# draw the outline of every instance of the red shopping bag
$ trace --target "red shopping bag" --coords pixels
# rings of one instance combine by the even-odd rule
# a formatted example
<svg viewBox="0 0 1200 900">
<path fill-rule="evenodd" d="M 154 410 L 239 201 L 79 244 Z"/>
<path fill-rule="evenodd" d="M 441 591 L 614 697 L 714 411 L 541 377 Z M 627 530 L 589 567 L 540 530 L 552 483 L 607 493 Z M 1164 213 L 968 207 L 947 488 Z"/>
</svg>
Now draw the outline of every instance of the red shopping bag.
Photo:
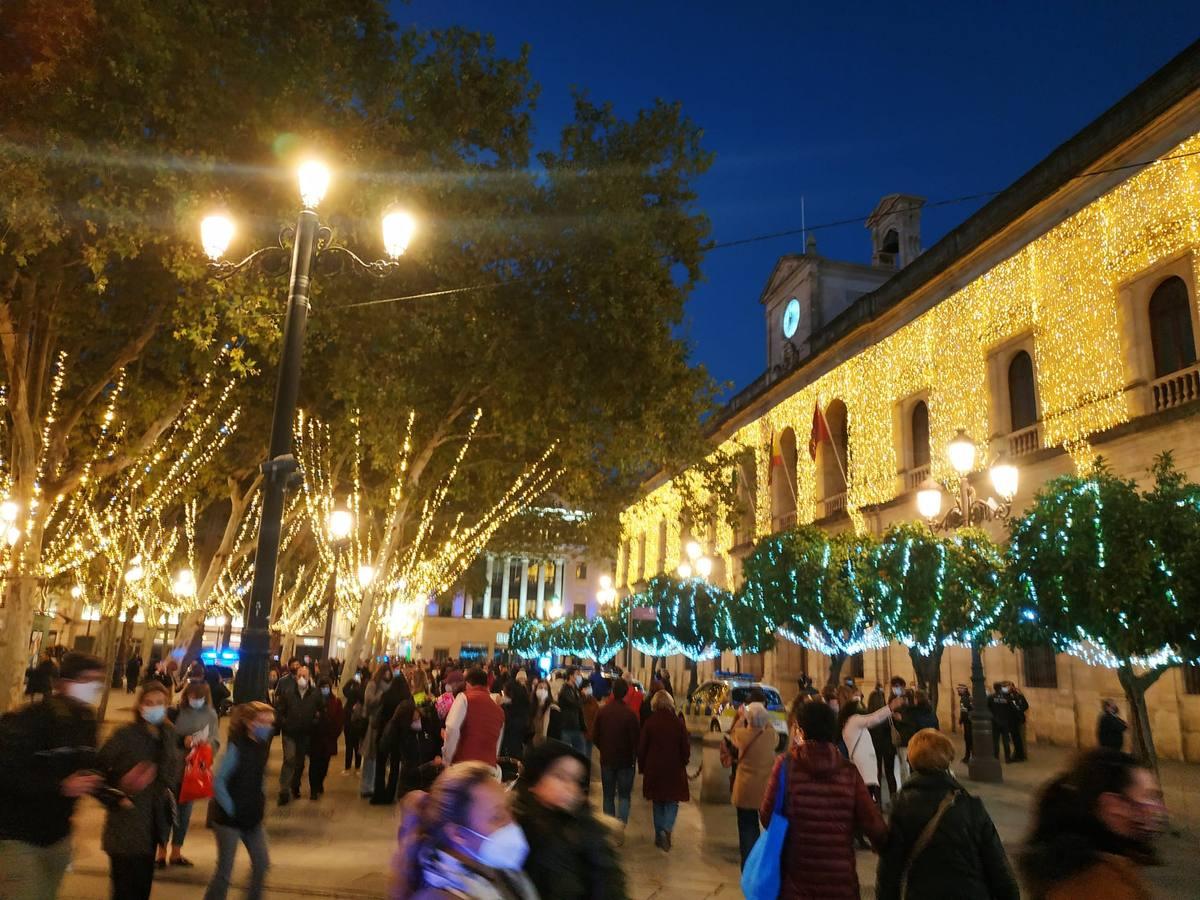
<svg viewBox="0 0 1200 900">
<path fill-rule="evenodd" d="M 213 755 L 211 745 L 204 743 L 192 749 L 187 758 L 178 803 L 186 803 L 199 799 L 209 798 L 213 796 L 213 784 L 212 769 Z"/>
</svg>

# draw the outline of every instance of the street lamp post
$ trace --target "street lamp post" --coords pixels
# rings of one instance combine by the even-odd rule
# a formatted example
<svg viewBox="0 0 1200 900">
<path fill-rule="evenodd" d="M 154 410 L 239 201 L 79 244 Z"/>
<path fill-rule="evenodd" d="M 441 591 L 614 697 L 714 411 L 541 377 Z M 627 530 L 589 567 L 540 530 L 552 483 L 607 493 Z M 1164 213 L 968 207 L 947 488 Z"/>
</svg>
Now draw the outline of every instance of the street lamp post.
<svg viewBox="0 0 1200 900">
<path fill-rule="evenodd" d="M 416 226 L 411 216 L 399 210 L 388 210 L 383 219 L 383 239 L 390 259 L 366 263 L 348 248 L 334 244 L 332 228 L 321 224 L 316 209 L 328 188 L 330 172 L 323 164 L 311 160 L 301 165 L 297 172 L 302 203 L 295 228 L 286 228 L 280 233 L 278 245 L 258 249 L 237 263 L 221 261 L 236 231 L 230 218 L 220 215 L 208 216 L 201 224 L 201 238 L 214 278 L 225 279 L 254 264 L 271 273 L 281 272 L 290 250 L 290 276 L 268 456 L 261 468 L 264 474 L 262 507 L 251 592 L 247 602 L 233 699 L 239 703 L 267 698 L 269 654 L 269 619 L 274 594 L 286 490 L 299 469 L 292 452 L 292 434 L 299 386 L 313 265 L 320 258 L 336 258 L 376 277 L 386 275 L 398 265 Z"/>
<path fill-rule="evenodd" d="M 959 495 L 954 506 L 941 517 L 942 489 L 932 478 L 926 480 L 917 493 L 918 510 L 934 529 L 948 531 L 958 527 L 968 527 L 988 520 L 1007 521 L 1011 514 L 1012 500 L 1017 490 L 1018 474 L 1017 468 L 1002 458 L 992 465 L 989 472 L 993 487 L 999 498 L 979 499 L 967 476 L 974 468 L 977 449 L 975 442 L 962 428 L 947 447 L 947 456 L 959 479 Z M 975 781 L 997 783 L 1003 780 L 1002 769 L 993 742 L 992 725 L 982 658 L 981 635 L 971 645 L 972 710 L 970 716 L 972 735 L 972 753 L 968 768 L 970 778 Z"/>
</svg>

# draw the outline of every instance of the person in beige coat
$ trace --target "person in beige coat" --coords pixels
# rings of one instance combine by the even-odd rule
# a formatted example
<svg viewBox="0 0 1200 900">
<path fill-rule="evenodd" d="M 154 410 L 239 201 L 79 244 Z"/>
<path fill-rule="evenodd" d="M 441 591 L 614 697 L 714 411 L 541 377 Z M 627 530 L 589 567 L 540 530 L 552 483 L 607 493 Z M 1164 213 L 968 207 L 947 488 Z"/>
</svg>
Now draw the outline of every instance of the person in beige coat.
<svg viewBox="0 0 1200 900">
<path fill-rule="evenodd" d="M 766 790 L 776 756 L 777 734 L 771 723 L 768 711 L 761 702 L 747 703 L 731 730 L 729 737 L 738 754 L 737 770 L 732 787 L 732 803 L 736 809 L 741 860 L 743 866 L 758 837 L 760 829 L 758 811 Z"/>
</svg>

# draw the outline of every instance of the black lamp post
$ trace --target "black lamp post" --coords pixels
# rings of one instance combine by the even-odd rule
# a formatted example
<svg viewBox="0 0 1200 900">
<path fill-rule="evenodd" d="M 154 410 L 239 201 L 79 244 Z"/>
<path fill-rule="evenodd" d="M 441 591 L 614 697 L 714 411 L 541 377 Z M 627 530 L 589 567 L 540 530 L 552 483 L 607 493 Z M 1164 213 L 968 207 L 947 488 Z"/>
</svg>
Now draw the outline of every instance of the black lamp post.
<svg viewBox="0 0 1200 900">
<path fill-rule="evenodd" d="M 268 459 L 261 466 L 264 475 L 262 508 L 252 586 L 244 618 L 239 665 L 234 686 L 234 698 L 236 703 L 267 699 L 269 652 L 269 619 L 274 594 L 286 490 L 298 473 L 292 442 L 313 266 L 321 258 L 333 258 L 380 277 L 394 270 L 414 231 L 414 220 L 404 212 L 391 210 L 383 218 L 384 243 L 390 259 L 367 263 L 350 250 L 333 243 L 333 229 L 321 224 L 316 210 L 327 189 L 330 177 L 327 167 L 312 160 L 299 167 L 298 175 L 302 205 L 295 228 L 284 227 L 276 246 L 260 248 L 237 263 L 221 261 L 235 231 L 231 219 L 219 215 L 206 217 L 201 226 L 203 248 L 212 261 L 210 268 L 214 278 L 226 279 L 253 264 L 270 273 L 282 274 L 289 252 L 291 257 L 288 299 L 283 330 L 282 349 L 274 403 Z"/>
<path fill-rule="evenodd" d="M 954 506 L 941 519 L 941 487 L 931 479 L 927 479 L 917 493 L 918 509 L 934 529 L 948 531 L 958 527 L 966 527 L 989 520 L 1007 521 L 1011 514 L 1012 499 L 1017 489 L 1018 473 L 1016 467 L 1002 459 L 991 466 L 990 477 L 1000 499 L 979 500 L 967 477 L 974 467 L 977 448 L 973 440 L 962 428 L 947 447 L 947 456 L 959 477 L 960 491 Z M 1003 781 L 1002 768 L 995 752 L 985 676 L 982 659 L 981 636 L 971 643 L 972 709 L 970 715 L 972 735 L 972 752 L 968 767 L 969 777 L 975 781 L 997 783 Z"/>
</svg>

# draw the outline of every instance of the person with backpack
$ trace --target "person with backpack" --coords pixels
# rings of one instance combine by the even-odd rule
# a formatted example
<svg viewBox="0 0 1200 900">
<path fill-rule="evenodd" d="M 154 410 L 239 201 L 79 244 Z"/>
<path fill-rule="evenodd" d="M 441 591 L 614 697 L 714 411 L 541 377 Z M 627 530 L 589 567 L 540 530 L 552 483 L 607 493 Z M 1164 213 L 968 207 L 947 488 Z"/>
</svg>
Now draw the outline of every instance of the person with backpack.
<svg viewBox="0 0 1200 900">
<path fill-rule="evenodd" d="M 950 739 L 934 729 L 921 729 L 908 741 L 908 759 L 913 773 L 892 804 L 889 841 L 881 856 L 877 872 L 876 897 L 880 900 L 902 900 L 909 897 L 924 900 L 1019 900 L 1020 891 L 999 836 L 981 800 L 965 792 L 950 770 L 956 753 Z"/>
</svg>

